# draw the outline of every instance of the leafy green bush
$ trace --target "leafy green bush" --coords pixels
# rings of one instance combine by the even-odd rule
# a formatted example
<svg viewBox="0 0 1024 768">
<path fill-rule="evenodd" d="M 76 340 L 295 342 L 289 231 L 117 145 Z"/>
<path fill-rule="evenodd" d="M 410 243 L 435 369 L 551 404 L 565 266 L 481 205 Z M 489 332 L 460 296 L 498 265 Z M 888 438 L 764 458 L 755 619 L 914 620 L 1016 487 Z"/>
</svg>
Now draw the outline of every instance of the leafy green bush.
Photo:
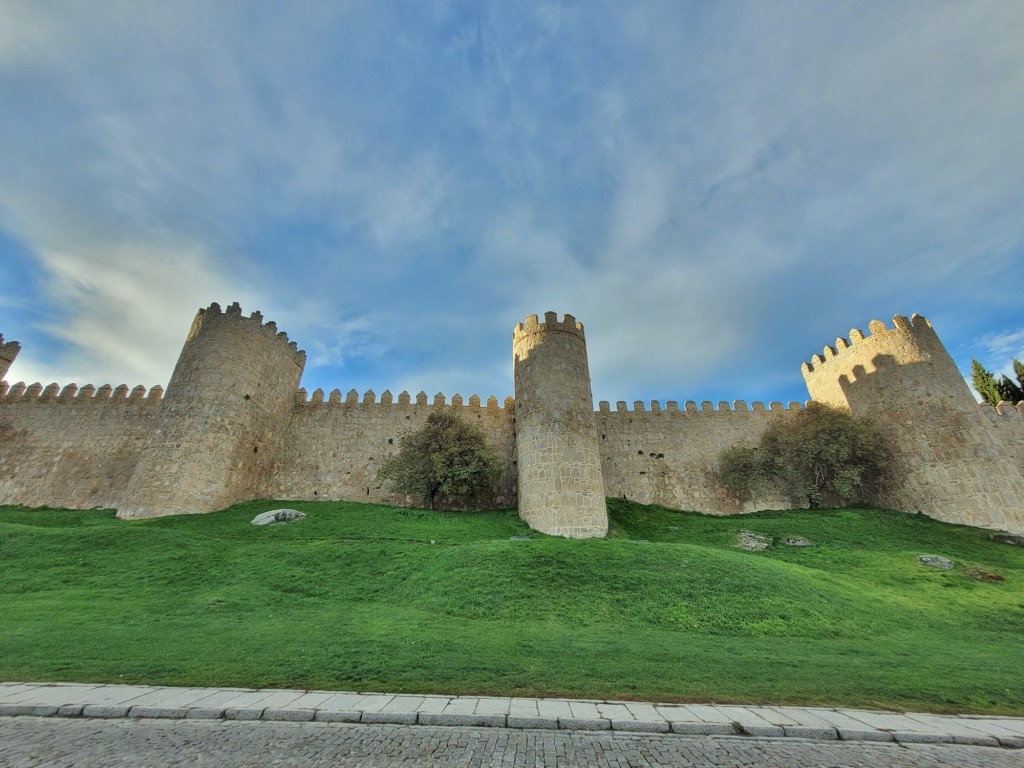
<svg viewBox="0 0 1024 768">
<path fill-rule="evenodd" d="M 847 411 L 812 402 L 806 410 L 773 420 L 755 447 L 734 446 L 725 450 L 720 458 L 718 476 L 723 486 L 739 500 L 744 501 L 768 495 L 784 495 L 796 504 L 807 504 L 812 508 L 824 505 L 843 505 L 866 500 L 883 488 L 888 478 L 888 449 L 883 435 L 872 422 L 855 418 Z"/>
<path fill-rule="evenodd" d="M 432 510 L 439 497 L 450 503 L 458 503 L 486 491 L 493 486 L 501 471 L 499 459 L 486 445 L 486 438 L 480 430 L 450 412 L 440 411 L 430 414 L 422 427 L 402 439 L 399 452 L 384 462 L 377 474 L 378 479 L 389 486 L 392 491 L 418 497 Z"/>
</svg>

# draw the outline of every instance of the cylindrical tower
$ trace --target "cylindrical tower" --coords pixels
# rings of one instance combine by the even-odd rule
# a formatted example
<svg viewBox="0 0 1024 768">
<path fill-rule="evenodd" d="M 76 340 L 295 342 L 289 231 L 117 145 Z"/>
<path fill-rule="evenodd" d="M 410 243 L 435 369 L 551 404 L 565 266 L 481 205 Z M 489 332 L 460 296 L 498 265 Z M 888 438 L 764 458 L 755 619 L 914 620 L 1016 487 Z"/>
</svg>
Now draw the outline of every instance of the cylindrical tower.
<svg viewBox="0 0 1024 768">
<path fill-rule="evenodd" d="M 169 383 L 156 428 L 147 441 L 118 511 L 119 518 L 137 518 L 213 511 L 258 496 L 258 483 L 269 473 L 273 465 L 277 433 L 289 417 L 305 361 L 305 353 L 271 322 L 264 324 L 259 311 L 245 318 L 236 302 L 222 313 L 218 303 L 198 311 Z"/>
<path fill-rule="evenodd" d="M 607 534 L 608 521 L 583 325 L 567 314 L 560 323 L 555 312 L 547 312 L 542 325 L 534 314 L 516 327 L 513 333 L 516 437 L 519 514 L 529 526 L 544 533 L 574 538 L 600 537 Z"/>
</svg>

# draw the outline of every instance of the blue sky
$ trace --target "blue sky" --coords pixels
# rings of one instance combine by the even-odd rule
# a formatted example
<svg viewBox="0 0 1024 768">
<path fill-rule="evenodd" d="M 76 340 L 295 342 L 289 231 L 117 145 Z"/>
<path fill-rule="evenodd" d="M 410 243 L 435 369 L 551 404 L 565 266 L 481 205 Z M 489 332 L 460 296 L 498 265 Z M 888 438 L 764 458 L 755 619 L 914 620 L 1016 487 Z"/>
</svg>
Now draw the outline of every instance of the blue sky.
<svg viewBox="0 0 1024 768">
<path fill-rule="evenodd" d="M 1024 4 L 1017 2 L 600 2 L 192 2 L 0 0 L 0 332 L 25 348 L 7 378 L 48 383 L 166 384 L 195 310 L 214 301 L 260 310 L 307 350 L 306 389 L 511 395 L 511 329 L 524 316 L 549 310 L 572 313 L 586 324 L 595 400 L 804 400 L 800 363 L 851 328 L 915 311 L 930 318 L 963 371 L 973 355 L 997 370 L 1024 353 Z"/>
</svg>

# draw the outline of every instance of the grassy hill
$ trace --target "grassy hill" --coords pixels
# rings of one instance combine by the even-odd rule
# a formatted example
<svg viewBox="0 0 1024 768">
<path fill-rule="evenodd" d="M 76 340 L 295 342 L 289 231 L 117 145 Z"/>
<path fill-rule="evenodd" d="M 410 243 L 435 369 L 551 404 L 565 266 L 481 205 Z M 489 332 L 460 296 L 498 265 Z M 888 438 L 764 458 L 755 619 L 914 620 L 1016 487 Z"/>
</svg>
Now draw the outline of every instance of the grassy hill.
<svg viewBox="0 0 1024 768">
<path fill-rule="evenodd" d="M 722 519 L 610 499 L 611 533 L 607 540 L 566 541 L 531 532 L 512 511 L 459 514 L 334 502 L 247 503 L 207 515 L 118 522 L 110 511 L 81 512 L 0 507 L 0 679 L 90 681 L 597 697 L 833 705 L 1024 714 L 1024 549 L 990 541 L 987 532 L 912 515 L 863 509 L 770 512 Z M 266 527 L 248 525 L 255 514 L 281 505 L 307 511 L 302 522 Z M 763 553 L 734 547 L 741 528 L 775 538 L 777 544 Z M 943 572 L 915 561 L 919 554 L 945 555 L 958 566 Z M 814 547 L 785 547 L 786 536 L 810 539 Z"/>
</svg>

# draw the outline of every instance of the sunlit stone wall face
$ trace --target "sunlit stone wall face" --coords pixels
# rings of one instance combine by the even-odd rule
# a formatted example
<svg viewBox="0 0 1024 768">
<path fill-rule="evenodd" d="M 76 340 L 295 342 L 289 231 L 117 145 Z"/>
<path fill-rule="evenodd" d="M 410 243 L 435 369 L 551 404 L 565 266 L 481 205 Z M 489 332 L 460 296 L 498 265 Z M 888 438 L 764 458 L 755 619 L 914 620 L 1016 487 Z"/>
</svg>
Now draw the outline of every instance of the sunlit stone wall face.
<svg viewBox="0 0 1024 768">
<path fill-rule="evenodd" d="M 916 314 L 910 319 L 896 314 L 891 330 L 881 321 L 871 321 L 868 336 L 856 328 L 803 366 L 803 374 L 813 400 L 850 408 L 855 415 L 873 418 L 889 436 L 893 450 L 893 469 L 898 482 L 874 502 L 880 506 L 906 511 L 919 511 L 948 522 L 1024 532 L 1024 446 L 1019 411 L 1008 404 L 997 409 L 979 406 L 928 320 Z"/>
<path fill-rule="evenodd" d="M 559 322 L 555 313 L 548 312 L 542 324 L 532 315 L 514 330 L 513 339 L 517 460 L 520 516 L 534 529 L 553 535 L 576 538 L 601 537 L 607 534 L 608 520 L 583 326 L 568 314 Z"/>
</svg>

